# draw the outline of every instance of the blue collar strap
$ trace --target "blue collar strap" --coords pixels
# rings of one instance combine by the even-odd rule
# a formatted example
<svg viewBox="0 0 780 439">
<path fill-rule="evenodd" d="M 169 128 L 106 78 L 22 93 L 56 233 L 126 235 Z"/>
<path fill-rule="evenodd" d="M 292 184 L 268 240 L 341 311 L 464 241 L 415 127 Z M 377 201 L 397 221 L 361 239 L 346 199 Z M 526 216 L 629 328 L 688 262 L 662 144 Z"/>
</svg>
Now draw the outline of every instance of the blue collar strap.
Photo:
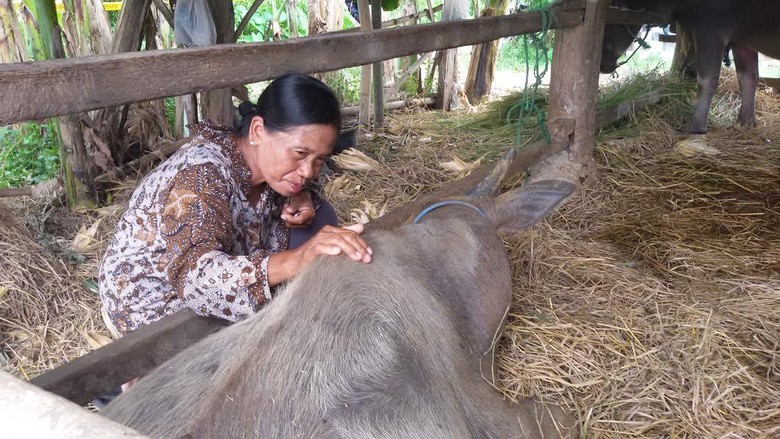
<svg viewBox="0 0 780 439">
<path fill-rule="evenodd" d="M 451 205 L 455 205 L 467 207 L 474 210 L 479 213 L 482 217 L 487 218 L 486 214 L 483 210 L 476 206 L 472 204 L 463 201 L 457 200 L 445 200 L 433 204 L 429 206 L 424 209 L 417 215 L 413 221 L 413 224 L 418 224 L 425 215 L 436 209 L 440 207 Z"/>
</svg>

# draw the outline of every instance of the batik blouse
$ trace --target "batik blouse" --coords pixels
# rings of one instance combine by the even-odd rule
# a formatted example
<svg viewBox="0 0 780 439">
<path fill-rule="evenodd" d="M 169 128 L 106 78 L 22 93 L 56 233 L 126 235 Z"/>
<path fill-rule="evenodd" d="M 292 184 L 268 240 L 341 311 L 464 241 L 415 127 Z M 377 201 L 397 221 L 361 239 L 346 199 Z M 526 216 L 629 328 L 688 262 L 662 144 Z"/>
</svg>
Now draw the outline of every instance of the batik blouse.
<svg viewBox="0 0 780 439">
<path fill-rule="evenodd" d="M 248 200 L 251 173 L 229 130 L 212 125 L 200 125 L 192 140 L 142 180 L 130 199 L 126 210 L 119 221 L 99 269 L 99 288 L 101 299 L 109 318 L 122 335 L 181 309 L 190 308 L 202 316 L 214 316 L 233 321 L 241 320 L 258 311 L 272 297 L 267 276 L 269 255 L 287 249 L 289 231 L 279 215 L 285 198 L 266 187 L 255 205 Z"/>
</svg>

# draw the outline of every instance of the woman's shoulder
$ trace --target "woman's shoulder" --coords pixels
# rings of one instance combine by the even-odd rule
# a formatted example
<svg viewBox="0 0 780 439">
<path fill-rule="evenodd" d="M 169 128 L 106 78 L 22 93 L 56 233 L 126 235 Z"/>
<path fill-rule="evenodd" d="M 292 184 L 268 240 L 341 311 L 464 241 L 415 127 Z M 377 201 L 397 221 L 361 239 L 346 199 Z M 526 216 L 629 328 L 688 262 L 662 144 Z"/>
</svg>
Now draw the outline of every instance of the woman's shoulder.
<svg viewBox="0 0 780 439">
<path fill-rule="evenodd" d="M 229 153 L 232 143 L 229 131 L 214 131 L 209 124 L 205 129 L 203 124 L 193 127 L 193 137 L 164 163 L 174 169 L 184 169 L 197 166 L 208 165 L 212 165 L 229 173 L 232 161 Z"/>
</svg>

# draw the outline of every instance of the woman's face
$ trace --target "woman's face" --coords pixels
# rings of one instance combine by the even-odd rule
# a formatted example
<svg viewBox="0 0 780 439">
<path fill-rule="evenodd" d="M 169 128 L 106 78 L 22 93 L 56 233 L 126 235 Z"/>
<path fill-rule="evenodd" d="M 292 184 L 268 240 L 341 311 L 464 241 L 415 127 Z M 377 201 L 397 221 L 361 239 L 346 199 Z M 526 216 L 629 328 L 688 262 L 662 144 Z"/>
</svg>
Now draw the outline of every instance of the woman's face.
<svg viewBox="0 0 780 439">
<path fill-rule="evenodd" d="M 273 132 L 265 129 L 261 117 L 256 117 L 250 128 L 249 139 L 254 160 L 248 160 L 254 184 L 265 182 L 276 192 L 284 196 L 291 196 L 301 191 L 306 183 L 318 177 L 325 158 L 331 154 L 337 138 L 337 130 L 333 125 L 315 124 L 292 127 L 285 131 Z"/>
</svg>

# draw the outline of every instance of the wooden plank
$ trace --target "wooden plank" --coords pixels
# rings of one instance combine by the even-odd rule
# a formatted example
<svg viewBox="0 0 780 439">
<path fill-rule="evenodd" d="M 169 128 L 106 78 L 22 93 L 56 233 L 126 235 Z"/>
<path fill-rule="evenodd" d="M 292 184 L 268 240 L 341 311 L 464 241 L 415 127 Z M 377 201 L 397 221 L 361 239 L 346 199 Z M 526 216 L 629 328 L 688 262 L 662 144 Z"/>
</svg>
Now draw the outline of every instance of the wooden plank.
<svg viewBox="0 0 780 439">
<path fill-rule="evenodd" d="M 385 102 L 384 107 L 385 111 L 392 110 L 414 106 L 430 107 L 436 104 L 436 100 L 434 97 L 428 97 L 424 98 L 415 98 L 413 99 Z M 359 114 L 359 106 L 350 106 L 348 107 L 343 107 L 341 112 L 342 116 L 354 116 Z"/>
<path fill-rule="evenodd" d="M 176 354 L 199 340 L 229 324 L 226 320 L 202 317 L 189 310 L 175 313 L 125 336 L 111 343 L 35 378 L 31 380 L 32 384 L 79 404 L 84 404 L 134 378 L 142 376 Z"/>
<path fill-rule="evenodd" d="M 665 25 L 671 23 L 670 13 L 661 13 L 642 10 L 638 11 L 632 10 L 622 9 L 614 7 L 609 7 L 606 12 L 606 23 L 613 24 L 631 24 L 638 25 L 642 24 L 655 25 Z"/>
<path fill-rule="evenodd" d="M 205 47 L 126 53 L 30 63 L 1 64 L 0 72 L 0 125 L 90 110 L 134 102 L 190 93 L 271 79 L 291 70 L 307 73 L 335 70 L 408 55 L 481 43 L 509 36 L 542 30 L 542 15 L 539 11 L 521 14 L 428 24 L 344 34 L 327 34 L 279 42 L 244 44 L 233 44 Z M 583 12 L 577 9 L 563 10 L 556 6 L 554 26 L 571 27 L 582 22 Z"/>
<path fill-rule="evenodd" d="M 59 439 L 68 438 L 91 439 L 117 438 L 128 439 L 140 439 L 148 437 L 120 424 L 95 414 L 62 398 L 42 390 L 3 371 L 0 371 L 0 422 L 4 439 Z"/>
<path fill-rule="evenodd" d="M 658 36 L 658 40 L 659 42 L 668 43 L 676 43 L 677 39 L 677 35 L 675 34 L 659 34 Z"/>
</svg>

